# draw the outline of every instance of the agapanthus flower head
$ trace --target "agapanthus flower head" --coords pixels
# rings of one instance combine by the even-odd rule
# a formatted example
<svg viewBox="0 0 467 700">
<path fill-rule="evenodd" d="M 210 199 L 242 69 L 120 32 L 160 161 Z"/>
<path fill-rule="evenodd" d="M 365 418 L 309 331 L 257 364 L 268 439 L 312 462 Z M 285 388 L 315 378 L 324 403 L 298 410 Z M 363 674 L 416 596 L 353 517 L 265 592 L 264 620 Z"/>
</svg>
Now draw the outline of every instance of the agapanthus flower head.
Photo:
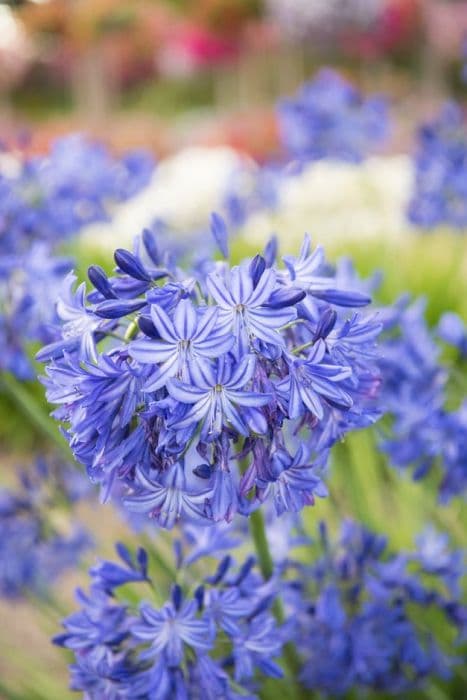
<svg viewBox="0 0 467 700">
<path fill-rule="evenodd" d="M 20 380 L 32 379 L 34 375 L 32 364 L 28 355 L 28 348 L 31 343 L 51 343 L 54 339 L 53 324 L 57 322 L 54 303 L 60 291 L 64 275 L 72 268 L 72 260 L 52 255 L 49 245 L 41 242 L 34 242 L 28 251 L 20 255 L 4 255 L 0 263 L 0 334 L 2 351 L 0 362 L 0 368 L 13 374 Z"/>
<path fill-rule="evenodd" d="M 19 253 L 27 250 L 34 240 L 42 240 L 51 244 L 75 234 L 85 225 L 109 217 L 109 205 L 129 198 L 149 182 L 154 168 L 154 162 L 149 153 L 136 151 L 127 153 L 121 158 L 113 156 L 105 146 L 79 134 L 73 134 L 56 140 L 52 145 L 49 154 L 23 158 L 16 152 L 17 166 L 0 177 L 1 211 L 0 237 L 3 252 Z"/>
<path fill-rule="evenodd" d="M 430 528 L 418 539 L 416 550 L 392 553 L 385 538 L 369 531 L 355 521 L 345 521 L 337 538 L 331 537 L 323 524 L 316 540 L 309 545 L 309 563 L 289 563 L 290 570 L 295 572 L 290 580 L 284 583 L 286 610 L 293 622 L 288 629 L 304 660 L 301 678 L 307 688 L 327 694 L 340 695 L 352 690 L 360 694 L 372 689 L 400 694 L 421 685 L 428 678 L 448 676 L 451 668 L 460 661 L 450 649 L 443 649 L 426 625 L 426 616 L 430 610 L 437 610 L 460 643 L 465 639 L 467 611 L 460 602 L 459 585 L 466 571 L 462 552 L 450 549 L 448 538 Z"/>
<path fill-rule="evenodd" d="M 187 538 L 178 539 L 178 583 L 171 586 L 166 601 L 160 599 L 160 582 L 155 578 L 156 568 L 144 549 L 140 549 L 134 557 L 123 544 L 116 547 L 122 563 L 102 561 L 90 571 L 92 582 L 89 594 L 79 591 L 77 596 L 81 609 L 64 620 L 65 632 L 55 638 L 54 642 L 73 651 L 76 660 L 70 668 L 72 689 L 84 691 L 89 698 L 142 698 L 156 697 L 162 700 L 193 697 L 224 698 L 257 697 L 254 691 L 259 676 L 281 677 L 282 670 L 275 660 L 281 654 L 282 634 L 271 613 L 274 595 L 256 571 L 254 558 L 249 558 L 239 567 L 230 555 L 223 557 L 217 565 L 212 559 L 213 549 L 208 547 L 203 558 L 204 578 L 196 580 L 197 565 L 190 566 L 192 559 Z"/>
<path fill-rule="evenodd" d="M 411 223 L 423 229 L 431 229 L 441 225 L 451 226 L 462 231 L 467 227 L 467 128 L 465 115 L 461 106 L 453 102 L 445 105 L 438 116 L 431 122 L 424 124 L 418 131 L 418 147 L 414 158 L 415 172 L 414 186 L 408 209 L 408 216 Z"/>
<path fill-rule="evenodd" d="M 440 472 L 439 493 L 441 501 L 445 502 L 456 496 L 464 496 L 467 486 L 466 433 L 467 417 L 464 396 L 461 389 L 461 399 L 455 396 L 460 390 L 451 391 L 450 374 L 452 370 L 442 359 L 439 336 L 459 349 L 462 358 L 464 352 L 465 330 L 461 319 L 455 314 L 448 313 L 443 316 L 437 330 L 429 328 L 425 316 L 425 300 L 419 300 L 411 305 L 405 304 L 394 310 L 391 326 L 382 344 L 380 363 L 383 382 L 381 397 L 382 408 L 391 416 L 390 426 L 383 433 L 382 448 L 389 455 L 391 464 L 402 469 L 412 468 L 415 479 L 421 479 L 435 469 Z M 451 383 L 458 388 L 458 380 Z"/>
<path fill-rule="evenodd" d="M 92 544 L 92 538 L 77 518 L 71 518 L 64 529 L 62 519 L 53 516 L 59 502 L 65 500 L 69 505 L 89 494 L 89 483 L 83 488 L 83 475 L 77 475 L 73 468 L 58 461 L 47 461 L 43 458 L 38 458 L 34 470 L 20 472 L 20 483 L 16 489 L 0 489 L 0 523 L 2 534 L 0 545 L 0 597 L 17 598 L 28 595 L 46 595 L 54 581 L 66 570 L 75 566 Z"/>
<path fill-rule="evenodd" d="M 359 162 L 367 156 L 369 152 L 384 141 L 388 132 L 387 102 L 381 97 L 377 96 L 364 97 L 359 90 L 333 70 L 323 68 L 311 82 L 305 84 L 294 98 L 283 100 L 279 103 L 278 112 L 280 131 L 284 148 L 295 159 L 302 163 L 325 158 L 353 162 Z"/>
<path fill-rule="evenodd" d="M 115 253 L 116 273 L 110 277 L 93 265 L 88 275 L 96 288 L 86 296 L 83 283 L 73 292 L 74 277 L 69 277 L 65 294 L 56 305 L 62 324 L 55 329 L 57 340 L 40 351 L 39 358 L 49 361 L 44 381 L 49 401 L 59 405 L 54 416 L 66 424 L 66 434 L 76 458 L 85 465 L 92 480 L 101 483 L 104 499 L 119 491 L 129 509 L 146 514 L 164 527 L 172 527 L 179 519 L 207 524 L 232 519 L 236 512 L 246 514 L 271 498 L 278 512 L 297 511 L 326 493 L 321 478 L 330 446 L 350 429 L 365 424 L 365 416 L 372 414 L 378 379 L 375 361 L 375 341 L 381 327 L 363 308 L 371 300 L 367 294 L 341 288 L 319 247 L 314 252 L 307 237 L 299 257 L 284 257 L 284 268 L 277 263 L 275 246 L 237 266 L 210 258 L 186 270 L 162 254 L 156 238 L 147 230 L 131 252 L 120 249 Z M 228 253 L 227 228 L 218 215 L 212 217 L 213 236 L 224 253 Z M 294 435 L 298 429 L 309 435 L 310 447 L 306 455 L 296 451 Z"/>
</svg>

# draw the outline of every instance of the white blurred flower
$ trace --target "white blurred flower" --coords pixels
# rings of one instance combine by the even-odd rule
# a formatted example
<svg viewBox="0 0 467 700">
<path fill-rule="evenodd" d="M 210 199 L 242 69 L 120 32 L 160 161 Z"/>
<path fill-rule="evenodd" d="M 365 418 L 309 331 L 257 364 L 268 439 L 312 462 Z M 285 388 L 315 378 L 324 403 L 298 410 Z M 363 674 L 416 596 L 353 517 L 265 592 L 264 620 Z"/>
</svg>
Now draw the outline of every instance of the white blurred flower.
<svg viewBox="0 0 467 700">
<path fill-rule="evenodd" d="M 322 161 L 311 164 L 300 175 L 287 178 L 282 187 L 279 207 L 273 212 L 259 212 L 249 219 L 242 232 L 246 240 L 257 245 L 263 245 L 273 231 L 283 237 L 283 244 L 294 247 L 307 230 L 313 237 L 314 241 L 322 242 L 352 238 L 397 237 L 404 235 L 409 228 L 405 212 L 412 185 L 412 170 L 410 158 L 406 156 L 373 157 L 358 165 L 328 161 Z"/>
<path fill-rule="evenodd" d="M 82 237 L 83 243 L 111 251 L 118 247 L 129 245 L 135 236 L 158 219 L 164 221 L 168 226 L 186 237 L 193 231 L 207 225 L 211 212 L 219 208 L 231 173 L 243 165 L 244 159 L 231 148 L 210 148 L 194 147 L 185 149 L 159 163 L 149 186 L 128 202 L 117 207 L 111 222 L 94 224 L 86 229 Z"/>
</svg>

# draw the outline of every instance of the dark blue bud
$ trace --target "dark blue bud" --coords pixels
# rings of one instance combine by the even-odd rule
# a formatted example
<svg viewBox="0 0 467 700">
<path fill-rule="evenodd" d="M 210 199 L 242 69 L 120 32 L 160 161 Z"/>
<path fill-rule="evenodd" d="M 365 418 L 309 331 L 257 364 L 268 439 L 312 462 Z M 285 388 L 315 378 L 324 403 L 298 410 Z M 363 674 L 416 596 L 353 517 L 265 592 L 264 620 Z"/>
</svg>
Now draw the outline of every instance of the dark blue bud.
<svg viewBox="0 0 467 700">
<path fill-rule="evenodd" d="M 101 318 L 112 319 L 123 317 L 140 309 L 146 305 L 146 301 L 134 300 L 111 300 L 100 303 L 94 310 L 95 314 Z"/>
<path fill-rule="evenodd" d="M 318 528 L 322 546 L 325 548 L 329 547 L 328 546 L 328 533 L 326 524 L 324 521 L 320 521 L 319 524 Z"/>
<path fill-rule="evenodd" d="M 198 610 L 200 611 L 203 609 L 204 605 L 204 586 L 200 585 L 202 586 L 197 587 L 197 588 L 194 593 L 194 597 L 197 602 L 198 606 Z"/>
<path fill-rule="evenodd" d="M 175 567 L 177 570 L 181 568 L 182 563 L 183 559 L 182 544 L 180 540 L 176 539 L 173 544 L 173 548 L 175 563 Z"/>
<path fill-rule="evenodd" d="M 287 288 L 283 287 L 273 292 L 265 306 L 275 309 L 279 309 L 297 304 L 305 298 L 306 292 L 302 290 L 292 287 Z"/>
<path fill-rule="evenodd" d="M 274 595 L 269 595 L 262 599 L 249 615 L 250 620 L 269 609 L 270 606 L 274 599 Z"/>
<path fill-rule="evenodd" d="M 129 550 L 123 543 L 119 542 L 114 546 L 119 557 L 131 568 L 133 568 L 133 564 L 131 556 Z"/>
<path fill-rule="evenodd" d="M 276 260 L 278 251 L 278 244 L 277 235 L 272 235 L 265 247 L 264 252 L 264 257 L 266 265 L 269 268 L 273 266 Z"/>
<path fill-rule="evenodd" d="M 148 556 L 146 551 L 144 548 L 140 547 L 137 552 L 137 561 L 141 572 L 144 577 L 147 578 L 148 564 Z"/>
<path fill-rule="evenodd" d="M 233 579 L 233 585 L 239 585 L 248 575 L 255 564 L 256 560 L 254 556 L 249 556 L 240 569 L 237 576 Z"/>
<path fill-rule="evenodd" d="M 333 329 L 337 319 L 337 312 L 330 308 L 327 308 L 323 313 L 318 323 L 314 336 L 314 340 L 315 342 L 320 339 L 325 339 Z"/>
<path fill-rule="evenodd" d="M 221 561 L 217 569 L 216 573 L 212 576 L 205 579 L 210 583 L 214 585 L 218 584 L 222 580 L 226 574 L 231 564 L 232 560 L 230 555 L 226 555 Z"/>
<path fill-rule="evenodd" d="M 193 469 L 193 473 L 200 478 L 204 479 L 208 479 L 211 477 L 212 473 L 212 467 L 208 464 L 202 464 L 200 465 L 199 465 Z"/>
<path fill-rule="evenodd" d="M 150 316 L 142 315 L 138 317 L 138 324 L 141 331 L 147 336 L 156 339 L 160 338 L 159 334 L 154 325 Z"/>
<path fill-rule="evenodd" d="M 224 219 L 215 212 L 211 214 L 211 231 L 214 238 L 220 251 L 225 258 L 229 258 L 228 238 L 228 234 L 226 225 Z"/>
<path fill-rule="evenodd" d="M 174 606 L 175 610 L 179 610 L 181 606 L 183 598 L 183 595 L 181 587 L 177 584 L 175 584 L 172 589 L 171 598 L 172 596 L 172 602 Z"/>
<path fill-rule="evenodd" d="M 108 279 L 104 271 L 100 266 L 96 265 L 91 265 L 88 269 L 88 277 L 90 281 L 97 290 L 107 299 L 115 299 L 116 296 L 111 287 Z"/>
<path fill-rule="evenodd" d="M 261 255 L 256 255 L 250 264 L 249 271 L 252 281 L 255 289 L 262 275 L 266 268 L 266 264 L 264 259 Z"/>
<path fill-rule="evenodd" d="M 313 296 L 327 302 L 338 306 L 347 307 L 360 307 L 368 305 L 371 301 L 371 297 L 365 294 L 358 292 L 333 289 L 329 289 L 325 290 L 319 290 L 311 292 Z"/>
<path fill-rule="evenodd" d="M 159 251 L 157 247 L 155 235 L 149 229 L 144 229 L 142 234 L 142 238 L 145 249 L 148 255 L 152 262 L 156 265 L 160 265 L 160 256 Z"/>
<path fill-rule="evenodd" d="M 142 281 L 149 282 L 151 281 L 151 277 L 140 262 L 135 255 L 124 249 L 117 249 L 114 254 L 114 258 L 117 265 L 121 271 L 126 273 L 131 277 Z"/>
</svg>

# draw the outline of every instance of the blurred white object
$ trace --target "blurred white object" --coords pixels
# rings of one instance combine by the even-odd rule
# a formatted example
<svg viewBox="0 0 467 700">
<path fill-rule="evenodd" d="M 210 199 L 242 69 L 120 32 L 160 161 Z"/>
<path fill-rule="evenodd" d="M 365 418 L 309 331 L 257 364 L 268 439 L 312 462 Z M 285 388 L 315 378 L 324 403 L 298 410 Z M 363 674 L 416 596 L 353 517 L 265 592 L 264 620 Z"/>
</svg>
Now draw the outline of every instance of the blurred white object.
<svg viewBox="0 0 467 700">
<path fill-rule="evenodd" d="M 6 90 L 10 88 L 22 77 L 28 66 L 33 54 L 31 44 L 22 25 L 15 17 L 11 9 L 7 5 L 0 4 L 0 90 Z"/>
<path fill-rule="evenodd" d="M 274 212 L 259 212 L 249 219 L 242 233 L 247 242 L 262 246 L 274 231 L 279 235 L 282 250 L 294 249 L 305 232 L 309 232 L 315 242 L 326 242 L 351 238 L 364 239 L 379 237 L 401 237 L 409 230 L 405 212 L 411 190 L 413 173 L 410 158 L 406 156 L 372 157 L 358 165 L 325 161 L 313 163 L 300 175 L 289 177 L 283 185 L 279 208 Z"/>
<path fill-rule="evenodd" d="M 267 0 L 268 13 L 280 26 L 285 35 L 294 38 L 304 39 L 312 35 L 320 39 L 344 29 L 348 30 L 352 28 L 365 29 L 377 21 L 384 7 L 385 0 Z"/>
<path fill-rule="evenodd" d="M 94 224 L 86 229 L 82 236 L 83 243 L 111 251 L 120 246 L 128 246 L 143 229 L 150 226 L 156 219 L 160 219 L 187 238 L 191 231 L 207 226 L 211 212 L 219 208 L 231 173 L 246 164 L 245 158 L 230 148 L 208 148 L 196 147 L 186 149 L 159 163 L 151 182 L 147 188 L 126 203 L 118 206 L 111 222 Z"/>
<path fill-rule="evenodd" d="M 309 165 L 301 174 L 288 176 L 282 181 L 279 192 L 279 204 L 273 209 L 263 209 L 250 216 L 240 233 L 248 242 L 260 247 L 267 241 L 272 232 L 278 232 L 282 250 L 295 247 L 307 230 L 316 242 L 337 241 L 350 238 L 365 239 L 380 237 L 402 237 L 409 229 L 405 213 L 412 186 L 413 171 L 410 158 L 406 156 L 372 157 L 358 165 L 329 161 L 320 161 Z M 189 148 L 159 163 L 150 185 L 134 198 L 116 208 L 111 222 L 93 224 L 83 232 L 83 244 L 111 252 L 118 247 L 130 247 L 135 236 L 158 219 L 164 221 L 175 234 L 186 239 L 208 225 L 211 212 L 221 211 L 227 187 L 233 176 L 243 172 L 251 174 L 256 165 L 229 148 Z"/>
</svg>

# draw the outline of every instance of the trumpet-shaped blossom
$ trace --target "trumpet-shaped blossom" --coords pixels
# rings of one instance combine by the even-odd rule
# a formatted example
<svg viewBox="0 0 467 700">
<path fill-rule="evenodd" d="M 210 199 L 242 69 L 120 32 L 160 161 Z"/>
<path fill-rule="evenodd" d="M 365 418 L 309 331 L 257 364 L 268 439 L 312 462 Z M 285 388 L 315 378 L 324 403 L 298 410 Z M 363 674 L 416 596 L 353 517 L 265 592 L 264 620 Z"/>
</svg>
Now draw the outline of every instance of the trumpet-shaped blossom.
<svg viewBox="0 0 467 700">
<path fill-rule="evenodd" d="M 188 384 L 172 379 L 168 386 L 169 395 L 181 404 L 188 404 L 192 407 L 170 426 L 175 429 L 188 428 L 202 422 L 201 438 L 208 441 L 221 434 L 223 427 L 231 426 L 241 435 L 248 436 L 251 430 L 261 433 L 266 432 L 266 424 L 261 413 L 254 413 L 253 410 L 267 404 L 271 398 L 270 394 L 243 390 L 253 377 L 255 366 L 255 359 L 253 355 L 245 355 L 236 367 L 231 357 L 220 360 L 215 368 L 207 367 L 191 368 L 192 383 Z M 242 414 L 238 411 L 238 406 L 243 408 Z"/>
<path fill-rule="evenodd" d="M 217 321 L 218 309 L 214 308 L 207 309 L 198 320 L 196 311 L 190 300 L 181 300 L 175 310 L 173 323 L 162 307 L 151 306 L 151 318 L 161 340 L 144 340 L 134 341 L 130 347 L 130 353 L 133 358 L 144 364 L 158 364 L 159 368 L 155 375 L 145 385 L 145 391 L 154 391 L 167 384 L 168 379 L 175 376 L 186 379 L 189 367 L 200 360 L 225 354 L 231 348 L 234 338 L 229 331 L 218 330 Z"/>
</svg>

